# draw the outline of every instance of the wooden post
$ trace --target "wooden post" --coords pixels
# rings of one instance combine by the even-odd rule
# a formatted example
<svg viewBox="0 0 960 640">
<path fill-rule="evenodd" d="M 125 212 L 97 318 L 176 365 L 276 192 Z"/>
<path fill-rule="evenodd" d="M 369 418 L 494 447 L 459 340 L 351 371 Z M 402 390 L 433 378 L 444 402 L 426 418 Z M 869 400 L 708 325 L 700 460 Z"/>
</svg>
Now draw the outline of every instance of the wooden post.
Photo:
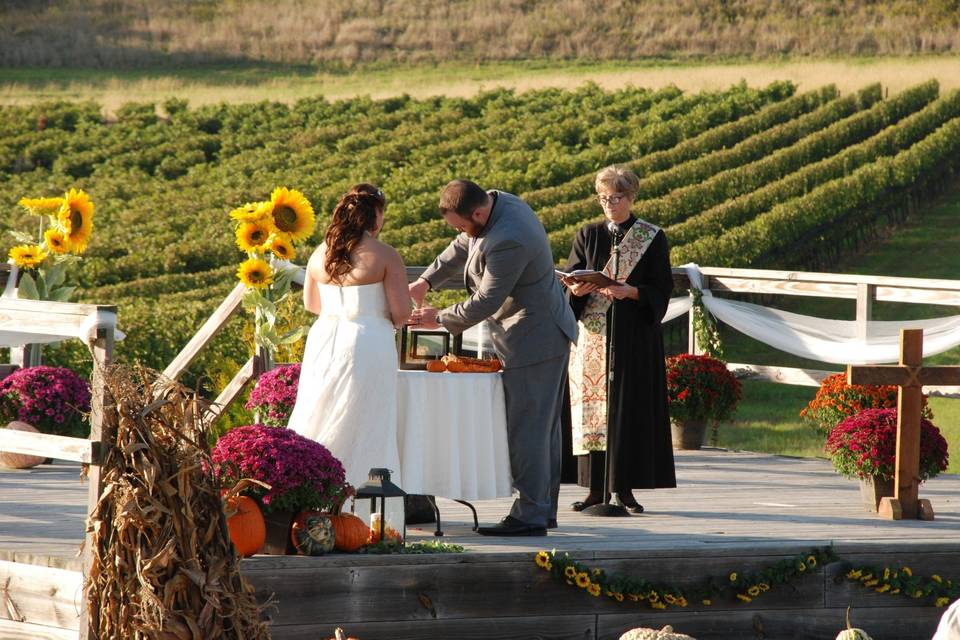
<svg viewBox="0 0 960 640">
<path fill-rule="evenodd" d="M 857 338 L 861 340 L 866 340 L 867 334 L 868 324 L 872 316 L 872 307 L 875 296 L 876 286 L 872 284 L 858 283 L 857 286 L 856 309 L 856 318 Z"/>
<path fill-rule="evenodd" d="M 928 500 L 919 500 L 919 463 L 922 408 L 922 386 L 927 385 L 941 385 L 960 384 L 960 367 L 941 366 L 923 368 L 922 363 L 922 329 L 901 329 L 901 351 L 899 365 L 848 366 L 847 374 L 848 384 L 875 385 L 898 385 L 898 418 L 895 469 L 895 494 L 893 498 L 884 497 L 878 510 L 880 515 L 889 519 L 934 519 L 933 510 Z"/>
<path fill-rule="evenodd" d="M 105 413 L 105 369 L 111 363 L 114 343 L 114 333 L 112 329 L 98 329 L 96 338 L 91 345 L 93 360 L 93 370 L 91 384 L 90 441 L 100 444 L 101 455 L 105 456 L 110 443 L 104 438 L 103 425 Z M 89 466 L 87 476 L 89 482 L 88 493 L 88 520 L 83 552 L 83 572 L 84 580 L 89 578 L 95 551 L 91 518 L 97 507 L 102 489 L 101 470 L 100 465 L 103 459 L 97 459 Z M 79 640 L 94 640 L 97 636 L 98 620 L 91 618 L 86 598 L 81 602 Z"/>
</svg>

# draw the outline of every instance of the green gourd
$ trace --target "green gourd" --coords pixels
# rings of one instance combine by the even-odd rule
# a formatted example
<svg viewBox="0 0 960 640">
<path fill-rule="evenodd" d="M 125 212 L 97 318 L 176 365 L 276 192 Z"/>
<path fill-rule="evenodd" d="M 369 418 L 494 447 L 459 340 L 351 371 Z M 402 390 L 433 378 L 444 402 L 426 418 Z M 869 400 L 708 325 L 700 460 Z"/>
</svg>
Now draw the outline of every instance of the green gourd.
<svg viewBox="0 0 960 640">
<path fill-rule="evenodd" d="M 836 640 L 873 640 L 864 630 L 857 628 L 852 628 L 850 622 L 850 607 L 848 606 L 846 613 L 846 619 L 847 629 L 843 630 L 837 635 Z"/>
<path fill-rule="evenodd" d="M 295 519 L 291 528 L 291 538 L 294 547 L 299 554 L 313 556 L 323 555 L 333 550 L 335 545 L 335 534 L 333 524 L 329 514 L 313 511 L 302 511 Z"/>
</svg>

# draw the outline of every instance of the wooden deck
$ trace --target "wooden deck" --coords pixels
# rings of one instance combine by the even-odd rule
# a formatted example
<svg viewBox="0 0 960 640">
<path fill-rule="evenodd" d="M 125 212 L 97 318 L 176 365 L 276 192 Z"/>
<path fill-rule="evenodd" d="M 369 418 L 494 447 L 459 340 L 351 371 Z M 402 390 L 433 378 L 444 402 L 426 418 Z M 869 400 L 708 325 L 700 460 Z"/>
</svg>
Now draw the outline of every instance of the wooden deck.
<svg viewBox="0 0 960 640">
<path fill-rule="evenodd" d="M 372 556 L 337 554 L 319 558 L 257 556 L 244 562 L 244 570 L 263 598 L 276 594 L 273 634 L 275 639 L 330 637 L 336 624 L 364 640 L 380 638 L 616 638 L 625 628 L 669 624 L 698 638 L 833 638 L 842 627 L 846 605 L 853 604 L 853 621 L 877 638 L 929 638 L 941 611 L 904 598 L 876 594 L 836 578 L 837 566 L 823 567 L 794 588 L 781 588 L 748 605 L 728 603 L 663 612 L 597 599 L 553 581 L 533 565 L 531 551 L 556 548 L 591 564 L 650 578 L 690 584 L 705 576 L 762 567 L 814 546 L 833 545 L 839 554 L 863 563 L 909 564 L 915 571 L 960 579 L 960 476 L 942 476 L 922 485 L 921 496 L 932 500 L 936 521 L 883 521 L 861 508 L 858 484 L 838 477 L 826 461 L 709 450 L 677 453 L 678 489 L 636 493 L 648 512 L 631 518 L 599 519 L 561 509 L 558 528 L 544 538 L 485 538 L 472 533 L 470 511 L 453 501 L 440 500 L 445 541 L 464 545 L 470 553 L 426 556 Z M 0 559 L 79 570 L 76 550 L 82 538 L 86 493 L 76 465 L 58 464 L 27 471 L 0 471 Z M 507 512 L 509 499 L 476 502 L 482 524 L 494 522 Z M 563 486 L 561 506 L 583 497 L 582 488 Z M 411 539 L 433 539 L 431 524 L 410 529 Z"/>
</svg>

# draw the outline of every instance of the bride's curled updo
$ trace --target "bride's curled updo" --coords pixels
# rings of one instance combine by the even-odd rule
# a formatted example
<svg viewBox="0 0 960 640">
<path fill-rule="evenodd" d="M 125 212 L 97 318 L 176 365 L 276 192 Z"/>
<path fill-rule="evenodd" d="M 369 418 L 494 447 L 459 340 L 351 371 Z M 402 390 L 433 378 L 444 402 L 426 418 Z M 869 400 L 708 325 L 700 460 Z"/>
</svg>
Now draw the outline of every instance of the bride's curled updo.
<svg viewBox="0 0 960 640">
<path fill-rule="evenodd" d="M 381 190 L 370 184 L 362 183 L 354 186 L 348 193 L 343 196 L 334 209 L 331 222 L 325 236 L 326 249 L 324 263 L 325 270 L 333 282 L 340 282 L 343 276 L 352 271 L 351 253 L 360 242 L 364 232 L 373 232 L 376 228 L 378 211 L 382 211 L 386 205 L 386 200 Z"/>
</svg>

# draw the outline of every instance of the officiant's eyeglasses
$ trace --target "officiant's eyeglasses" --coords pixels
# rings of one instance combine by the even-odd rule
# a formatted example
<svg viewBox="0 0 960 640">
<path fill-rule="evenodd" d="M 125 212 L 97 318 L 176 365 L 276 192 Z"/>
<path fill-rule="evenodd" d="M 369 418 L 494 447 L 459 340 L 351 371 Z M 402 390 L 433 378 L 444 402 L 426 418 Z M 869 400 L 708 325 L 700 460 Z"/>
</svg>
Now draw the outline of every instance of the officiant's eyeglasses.
<svg viewBox="0 0 960 640">
<path fill-rule="evenodd" d="M 602 204 L 618 205 L 626 196 L 623 194 L 612 194 L 610 195 L 597 195 L 597 200 Z"/>
</svg>

